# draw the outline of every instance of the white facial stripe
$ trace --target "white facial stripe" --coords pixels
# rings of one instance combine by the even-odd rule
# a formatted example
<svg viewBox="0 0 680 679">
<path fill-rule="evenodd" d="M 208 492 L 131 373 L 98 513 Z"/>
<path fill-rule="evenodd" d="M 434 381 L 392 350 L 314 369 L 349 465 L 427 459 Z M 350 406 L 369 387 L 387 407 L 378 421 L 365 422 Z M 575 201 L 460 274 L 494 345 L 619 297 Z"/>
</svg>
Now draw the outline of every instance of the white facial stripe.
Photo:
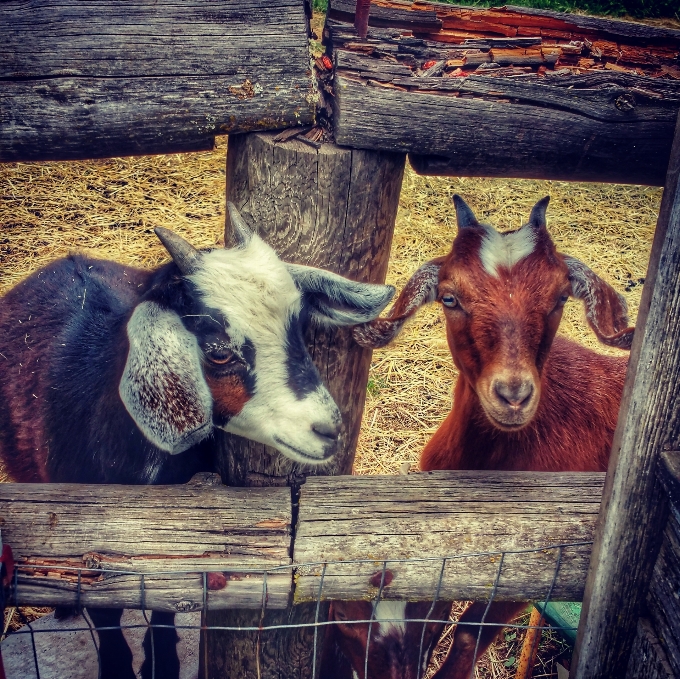
<svg viewBox="0 0 680 679">
<path fill-rule="evenodd" d="M 403 601 L 382 601 L 377 604 L 375 614 L 375 618 L 379 623 L 379 637 L 385 637 L 394 632 L 401 636 L 405 634 L 406 630 L 405 613 L 407 602 Z"/>
<path fill-rule="evenodd" d="M 521 260 L 533 252 L 535 245 L 535 238 L 534 233 L 530 227 L 526 226 L 517 231 L 503 234 L 497 231 L 492 227 L 484 226 L 486 233 L 482 241 L 479 255 L 485 270 L 491 275 L 497 277 L 499 267 L 510 269 Z"/>
</svg>

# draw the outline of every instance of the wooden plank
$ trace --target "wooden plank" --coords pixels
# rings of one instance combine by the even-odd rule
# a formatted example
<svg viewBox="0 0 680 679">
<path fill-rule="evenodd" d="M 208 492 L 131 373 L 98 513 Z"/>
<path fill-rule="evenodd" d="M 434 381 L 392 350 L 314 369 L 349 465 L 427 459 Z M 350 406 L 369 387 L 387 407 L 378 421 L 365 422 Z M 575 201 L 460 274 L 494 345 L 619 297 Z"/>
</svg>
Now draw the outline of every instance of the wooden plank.
<svg viewBox="0 0 680 679">
<path fill-rule="evenodd" d="M 330 11 L 325 30 L 325 42 L 338 56 L 335 83 L 335 138 L 340 145 L 411 153 L 411 163 L 419 173 L 458 176 L 496 176 L 663 185 L 677 115 L 680 108 L 680 83 L 667 76 L 676 70 L 680 51 L 680 31 L 666 30 L 624 22 L 513 8 L 475 8 L 420 2 L 410 7 L 411 16 L 432 8 L 443 27 L 419 31 L 400 18 L 406 6 L 396 0 L 380 0 L 378 5 L 389 28 L 370 28 L 366 41 L 358 41 L 355 29 L 342 21 L 343 13 Z M 445 62 L 444 66 L 429 74 L 426 64 L 432 60 Z M 352 0 L 331 0 L 331 8 L 337 3 L 353 5 Z"/>
<path fill-rule="evenodd" d="M 657 635 L 650 621 L 645 618 L 640 618 L 637 625 L 636 635 L 631 649 L 630 660 L 625 677 L 629 679 L 672 679 L 677 676 L 671 669 Z"/>
<path fill-rule="evenodd" d="M 0 81 L 0 161 L 57 160 L 210 149 L 216 134 L 280 128 L 313 122 L 315 106 L 309 60 L 304 0 L 274 0 L 268 4 L 254 0 L 216 5 L 208 0 L 192 0 L 178 4 L 169 0 L 145 0 L 137 4 L 101 0 L 73 3 L 39 0 L 9 0 L 0 4 Z"/>
<path fill-rule="evenodd" d="M 680 378 L 680 183 L 680 119 L 679 115 L 669 169 L 642 298 L 604 494 L 571 672 L 572 679 L 624 676 L 637 620 L 647 592 L 667 515 L 667 498 L 654 472 L 661 450 L 680 449 L 680 391 L 676 388 Z"/>
<path fill-rule="evenodd" d="M 383 594 L 387 599 L 431 600 L 438 582 L 443 557 L 447 557 L 440 599 L 488 599 L 500 565 L 500 551 L 535 550 L 505 555 L 497 593 L 498 600 L 545 599 L 553 581 L 558 554 L 553 545 L 568 543 L 587 543 L 563 548 L 552 598 L 578 601 L 583 591 L 592 535 L 601 496 L 604 474 L 561 474 L 481 472 L 435 472 L 398 477 L 373 477 L 309 478 L 301 490 L 300 509 L 294 552 L 296 568 L 295 602 L 316 600 L 323 572 L 322 599 L 367 599 L 377 594 L 369 579 L 385 565 L 395 576 Z"/>
<path fill-rule="evenodd" d="M 18 568 L 18 576 L 11 603 L 50 606 L 74 604 L 156 609 L 183 612 L 204 608 L 203 572 L 219 573 L 217 587 L 207 592 L 207 608 L 241 607 L 261 608 L 264 582 L 263 570 L 284 566 L 267 577 L 268 607 L 286 608 L 291 582 L 289 550 L 291 537 L 291 506 L 289 489 L 256 490 L 223 487 L 217 475 L 199 475 L 187 485 L 167 486 L 134 486 L 50 484 L 0 484 L 0 521 L 3 542 L 11 545 Z M 141 573 L 145 573 L 143 594 L 141 590 Z M 78 596 L 78 570 L 82 575 Z"/>
<path fill-rule="evenodd" d="M 437 155 L 433 158 L 410 157 L 414 168 L 424 174 L 448 174 L 462 176 L 496 176 L 581 181 L 595 181 L 663 185 L 679 105 L 672 101 L 641 115 L 634 106 L 626 120 L 601 120 L 580 112 L 545 107 L 544 99 L 553 88 L 544 91 L 539 85 L 512 83 L 515 91 L 524 87 L 526 94 L 516 103 L 503 96 L 465 98 L 368 86 L 357 80 L 337 75 L 335 79 L 335 140 L 342 145 L 407 152 L 420 155 Z M 599 96 L 584 96 L 581 109 L 592 109 Z M 496 78 L 487 86 L 476 79 L 470 87 L 504 87 Z M 612 117 L 616 115 L 616 98 L 609 103 Z M 579 95 L 573 94 L 572 108 Z"/>
<path fill-rule="evenodd" d="M 384 27 L 397 26 L 416 31 L 438 30 L 441 26 L 441 22 L 433 8 L 422 5 L 399 3 L 390 7 L 384 7 L 378 2 L 372 2 L 369 17 L 369 26 Z M 328 3 L 328 16 L 334 19 L 342 20 L 353 24 L 356 7 L 356 0 L 335 0 Z"/>
</svg>

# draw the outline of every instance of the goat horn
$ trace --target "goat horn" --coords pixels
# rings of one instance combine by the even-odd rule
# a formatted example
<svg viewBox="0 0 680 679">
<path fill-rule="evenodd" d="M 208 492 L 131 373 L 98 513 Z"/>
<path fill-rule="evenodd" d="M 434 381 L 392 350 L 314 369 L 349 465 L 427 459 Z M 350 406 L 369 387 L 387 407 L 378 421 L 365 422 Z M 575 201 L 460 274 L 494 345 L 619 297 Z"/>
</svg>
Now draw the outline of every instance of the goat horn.
<svg viewBox="0 0 680 679">
<path fill-rule="evenodd" d="M 532 209 L 528 224 L 532 227 L 536 229 L 546 228 L 546 211 L 550 200 L 550 196 L 546 196 L 536 203 Z"/>
<path fill-rule="evenodd" d="M 200 266 L 200 254 L 198 250 L 181 237 L 169 229 L 162 227 L 157 227 L 153 230 L 157 236 L 169 253 L 183 275 L 189 275 L 195 272 Z"/>
<path fill-rule="evenodd" d="M 474 227 L 480 225 L 472 210 L 462 198 L 462 197 L 457 194 L 453 195 L 453 202 L 455 206 L 458 230 L 470 227 Z"/>
<path fill-rule="evenodd" d="M 249 242 L 252 236 L 252 231 L 248 226 L 234 204 L 231 202 L 227 202 L 227 206 L 229 215 L 229 220 L 231 225 L 236 246 L 244 246 Z"/>
</svg>

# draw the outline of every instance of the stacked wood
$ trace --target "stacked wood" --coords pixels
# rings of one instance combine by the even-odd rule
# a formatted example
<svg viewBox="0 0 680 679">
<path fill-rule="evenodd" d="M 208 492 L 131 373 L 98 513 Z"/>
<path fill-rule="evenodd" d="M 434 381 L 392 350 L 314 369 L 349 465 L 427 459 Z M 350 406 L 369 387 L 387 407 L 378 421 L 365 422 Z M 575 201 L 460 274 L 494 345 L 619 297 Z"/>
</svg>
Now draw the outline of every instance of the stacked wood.
<svg viewBox="0 0 680 679">
<path fill-rule="evenodd" d="M 338 144 L 375 149 L 408 151 L 415 170 L 427 174 L 499 176 L 640 183 L 663 185 L 680 99 L 680 32 L 630 23 L 513 7 L 480 9 L 419 2 L 409 6 L 394 0 L 378 0 L 372 8 L 368 39 L 361 41 L 349 21 L 351 0 L 331 0 L 324 35 L 328 56 L 333 58 L 336 68 L 333 96 L 335 133 Z"/>
<path fill-rule="evenodd" d="M 254 130 L 278 129 L 314 121 L 315 98 L 309 66 L 308 31 L 304 0 L 246 0 L 236 3 L 215 3 L 210 0 L 193 0 L 178 3 L 167 0 L 143 0 L 133 3 L 113 3 L 103 0 L 73 3 L 43 0 L 8 0 L 0 3 L 0 77 L 0 161 L 60 160 L 203 150 L 212 148 L 215 135 Z"/>
</svg>

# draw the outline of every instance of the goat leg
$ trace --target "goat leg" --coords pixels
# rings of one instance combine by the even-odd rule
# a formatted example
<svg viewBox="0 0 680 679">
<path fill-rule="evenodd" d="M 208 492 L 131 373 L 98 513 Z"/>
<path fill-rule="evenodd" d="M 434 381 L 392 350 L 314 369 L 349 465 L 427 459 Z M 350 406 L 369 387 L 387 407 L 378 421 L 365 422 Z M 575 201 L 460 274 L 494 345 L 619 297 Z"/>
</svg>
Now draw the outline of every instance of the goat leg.
<svg viewBox="0 0 680 679">
<path fill-rule="evenodd" d="M 461 617 L 455 629 L 453 642 L 450 652 L 442 665 L 435 675 L 435 679 L 470 679 L 474 665 L 500 633 L 501 628 L 495 625 L 485 625 L 481 627 L 481 634 L 479 625 L 484 617 L 484 623 L 509 623 L 528 607 L 526 602 L 496 602 L 491 604 L 485 618 L 484 613 L 488 604 L 484 602 L 473 602 L 465 611 Z M 479 645 L 476 644 L 479 636 Z"/>
</svg>

